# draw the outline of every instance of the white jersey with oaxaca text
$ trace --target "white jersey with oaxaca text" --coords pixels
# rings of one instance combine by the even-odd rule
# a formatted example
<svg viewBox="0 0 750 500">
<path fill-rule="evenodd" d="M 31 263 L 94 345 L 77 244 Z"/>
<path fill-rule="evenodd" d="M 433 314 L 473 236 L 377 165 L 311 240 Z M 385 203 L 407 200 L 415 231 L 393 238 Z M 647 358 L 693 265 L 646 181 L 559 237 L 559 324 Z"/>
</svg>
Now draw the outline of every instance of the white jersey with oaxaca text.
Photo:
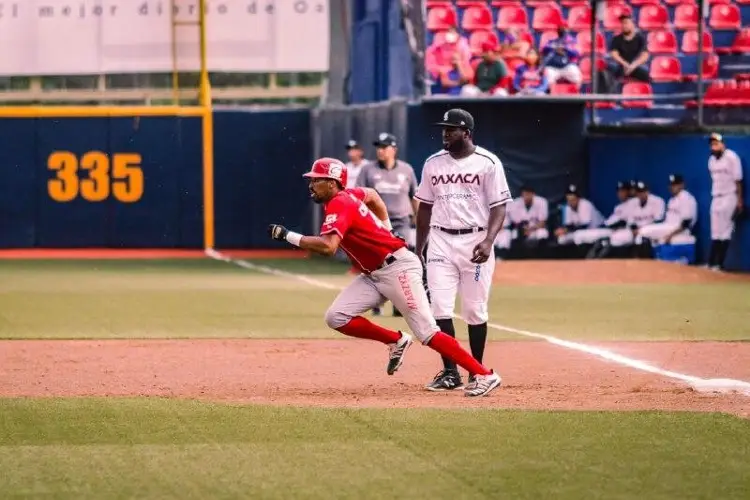
<svg viewBox="0 0 750 500">
<path fill-rule="evenodd" d="M 636 196 L 628 201 L 627 213 L 628 217 L 627 223 L 628 227 L 633 226 L 641 227 L 658 222 L 664 219 L 665 209 L 665 203 L 662 197 L 649 193 L 646 201 L 643 205 Z"/>
<path fill-rule="evenodd" d="M 613 213 L 609 216 L 604 223 L 605 226 L 609 227 L 618 223 L 627 222 L 628 218 L 628 202 L 631 200 L 629 199 L 625 201 L 620 203 L 614 208 Z"/>
<path fill-rule="evenodd" d="M 507 210 L 506 219 L 510 219 L 510 223 L 517 225 L 523 222 L 535 224 L 544 221 L 548 220 L 548 201 L 542 197 L 534 195 L 531 206 L 527 207 L 522 197 L 517 198 L 510 203 Z"/>
<path fill-rule="evenodd" d="M 345 164 L 347 171 L 348 178 L 347 179 L 347 184 L 346 188 L 349 189 L 356 187 L 357 180 L 362 169 L 364 165 L 368 163 L 368 161 L 364 159 L 357 165 L 355 165 L 350 161 Z"/>
<path fill-rule="evenodd" d="M 713 156 L 709 157 L 708 166 L 712 181 L 712 196 L 722 196 L 736 193 L 737 189 L 736 183 L 742 180 L 743 176 L 741 161 L 738 155 L 730 149 L 726 149 L 722 157 L 718 159 Z"/>
<path fill-rule="evenodd" d="M 477 146 L 475 152 L 466 158 L 456 160 L 445 150 L 432 155 L 425 161 L 421 177 L 421 181 L 415 197 L 421 202 L 433 205 L 431 220 L 431 225 L 452 229 L 460 229 L 478 227 L 487 227 L 491 208 L 507 203 L 512 199 L 502 163 L 497 156 L 485 149 Z"/>
<path fill-rule="evenodd" d="M 599 227 L 602 223 L 603 217 L 590 201 L 584 198 L 579 198 L 578 207 L 574 210 L 570 205 L 566 204 L 563 211 L 563 225 L 585 226 L 587 228 L 592 228 Z"/>
<path fill-rule="evenodd" d="M 687 191 L 683 189 L 675 196 L 671 197 L 668 203 L 667 208 L 665 223 L 671 225 L 681 225 L 684 220 L 690 220 L 690 229 L 697 223 L 697 210 L 698 208 L 696 199 Z"/>
</svg>

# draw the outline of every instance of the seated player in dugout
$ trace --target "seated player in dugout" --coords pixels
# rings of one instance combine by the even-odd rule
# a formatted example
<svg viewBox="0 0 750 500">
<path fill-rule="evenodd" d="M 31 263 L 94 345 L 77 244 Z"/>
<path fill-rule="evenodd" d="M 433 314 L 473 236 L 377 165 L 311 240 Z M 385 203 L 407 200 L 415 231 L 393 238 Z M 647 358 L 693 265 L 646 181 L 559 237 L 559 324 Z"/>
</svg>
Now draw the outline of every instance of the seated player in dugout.
<svg viewBox="0 0 750 500">
<path fill-rule="evenodd" d="M 679 174 L 671 174 L 669 178 L 669 188 L 672 195 L 668 201 L 665 219 L 662 223 L 653 223 L 641 227 L 636 238 L 636 244 L 646 245 L 645 252 L 649 252 L 649 247 L 666 244 L 693 244 L 696 240 L 692 232 L 697 220 L 698 206 L 695 197 L 685 189 L 685 182 L 683 176 Z"/>
<path fill-rule="evenodd" d="M 645 182 L 637 181 L 635 189 L 635 197 L 628 201 L 627 210 L 628 219 L 625 228 L 615 230 L 609 238 L 609 243 L 617 257 L 638 257 L 649 258 L 651 255 L 648 247 L 644 246 L 641 238 L 639 238 L 641 228 L 651 224 L 663 222 L 665 214 L 665 203 L 664 199 L 650 192 L 649 187 Z"/>
<path fill-rule="evenodd" d="M 537 256 L 537 251 L 540 247 L 549 237 L 549 232 L 547 228 L 547 222 L 549 213 L 548 202 L 545 198 L 537 195 L 532 187 L 524 184 L 521 188 L 521 195 L 509 204 L 504 225 L 495 241 L 495 246 L 499 250 L 500 258 L 532 258 Z"/>
<path fill-rule="evenodd" d="M 601 227 L 603 216 L 589 200 L 581 196 L 580 190 L 576 184 L 570 184 L 567 189 L 565 195 L 565 204 L 561 207 L 560 224 L 554 232 L 556 248 L 553 256 L 560 258 L 583 258 L 590 249 L 590 245 L 575 245 L 575 236 L 578 231 Z"/>
<path fill-rule="evenodd" d="M 607 256 L 610 248 L 608 242 L 610 237 L 614 231 L 622 229 L 627 226 L 629 201 L 635 196 L 635 191 L 636 181 L 619 181 L 616 188 L 618 203 L 615 207 L 612 213 L 604 222 L 604 227 L 580 230 L 575 233 L 573 242 L 577 245 L 592 245 L 585 258 L 603 258 Z"/>
</svg>

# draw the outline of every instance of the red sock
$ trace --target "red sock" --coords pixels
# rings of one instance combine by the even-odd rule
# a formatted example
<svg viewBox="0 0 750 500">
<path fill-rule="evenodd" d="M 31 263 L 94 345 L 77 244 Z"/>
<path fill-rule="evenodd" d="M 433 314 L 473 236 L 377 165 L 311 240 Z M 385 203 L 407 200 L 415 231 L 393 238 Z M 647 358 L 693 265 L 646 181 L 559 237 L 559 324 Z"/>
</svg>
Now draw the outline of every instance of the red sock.
<svg viewBox="0 0 750 500">
<path fill-rule="evenodd" d="M 401 333 L 381 327 L 360 316 L 352 318 L 346 325 L 336 329 L 340 332 L 348 336 L 373 340 L 388 344 L 394 343 L 401 339 Z"/>
<path fill-rule="evenodd" d="M 463 348 L 456 339 L 442 332 L 437 332 L 432 338 L 428 344 L 428 346 L 446 358 L 467 370 L 471 375 L 487 375 L 492 372 L 482 365 Z"/>
</svg>

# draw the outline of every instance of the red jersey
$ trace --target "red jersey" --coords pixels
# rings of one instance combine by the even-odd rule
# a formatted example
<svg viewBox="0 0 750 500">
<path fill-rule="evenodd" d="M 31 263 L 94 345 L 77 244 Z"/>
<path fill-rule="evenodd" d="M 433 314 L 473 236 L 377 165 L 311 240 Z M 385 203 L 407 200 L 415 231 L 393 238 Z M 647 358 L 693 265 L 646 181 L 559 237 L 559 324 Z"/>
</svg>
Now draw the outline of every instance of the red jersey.
<svg viewBox="0 0 750 500">
<path fill-rule="evenodd" d="M 365 192 L 363 188 L 354 188 L 341 191 L 324 206 L 325 212 L 325 218 L 320 231 L 321 235 L 336 233 L 342 238 L 340 246 L 350 258 L 355 268 L 367 274 L 378 269 L 388 255 L 406 246 L 404 241 L 394 236 L 368 207 L 364 204 Z"/>
</svg>

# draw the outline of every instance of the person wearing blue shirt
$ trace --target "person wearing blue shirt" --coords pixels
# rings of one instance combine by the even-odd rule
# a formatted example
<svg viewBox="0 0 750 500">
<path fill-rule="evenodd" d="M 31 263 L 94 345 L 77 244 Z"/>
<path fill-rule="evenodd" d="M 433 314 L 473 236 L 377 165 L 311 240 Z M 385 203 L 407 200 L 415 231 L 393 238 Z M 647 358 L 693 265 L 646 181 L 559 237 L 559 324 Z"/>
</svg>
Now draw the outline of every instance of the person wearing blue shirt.
<svg viewBox="0 0 750 500">
<path fill-rule="evenodd" d="M 582 79 L 582 74 L 577 62 L 580 56 L 576 46 L 576 42 L 571 35 L 567 34 L 564 27 L 558 28 L 558 38 L 549 40 L 542 50 L 544 72 L 547 79 L 550 84 L 554 84 L 561 80 L 580 86 Z"/>
<path fill-rule="evenodd" d="M 540 94 L 544 94 L 548 91 L 549 83 L 539 62 L 539 54 L 535 49 L 531 49 L 527 52 L 526 59 L 526 63 L 517 68 L 513 82 L 513 87 L 516 93 L 529 95 Z"/>
</svg>

